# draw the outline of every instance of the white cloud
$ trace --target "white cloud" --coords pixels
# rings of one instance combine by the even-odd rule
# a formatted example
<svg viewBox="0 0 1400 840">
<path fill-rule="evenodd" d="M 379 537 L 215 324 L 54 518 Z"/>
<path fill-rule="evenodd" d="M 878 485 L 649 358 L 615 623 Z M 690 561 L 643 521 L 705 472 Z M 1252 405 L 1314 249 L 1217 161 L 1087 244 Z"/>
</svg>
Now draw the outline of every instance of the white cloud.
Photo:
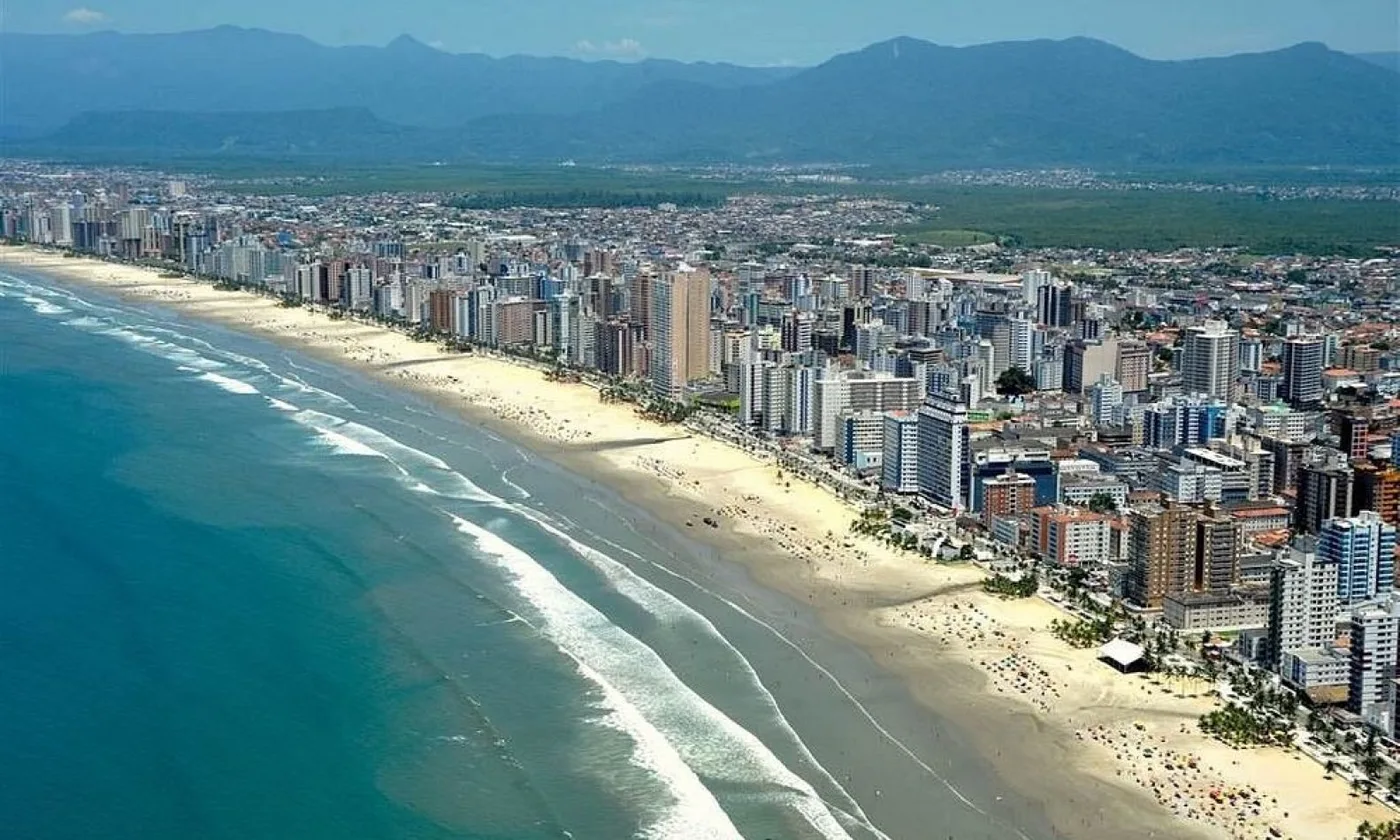
<svg viewBox="0 0 1400 840">
<path fill-rule="evenodd" d="M 575 51 L 580 54 L 589 55 L 625 58 L 641 58 L 645 53 L 642 44 L 633 38 L 623 38 L 616 41 L 608 41 L 597 43 L 584 39 L 577 42 L 574 46 Z"/>
<path fill-rule="evenodd" d="M 107 20 L 107 15 L 100 11 L 84 7 L 78 7 L 69 11 L 63 16 L 63 20 L 69 23 L 81 25 L 94 25 Z"/>
</svg>

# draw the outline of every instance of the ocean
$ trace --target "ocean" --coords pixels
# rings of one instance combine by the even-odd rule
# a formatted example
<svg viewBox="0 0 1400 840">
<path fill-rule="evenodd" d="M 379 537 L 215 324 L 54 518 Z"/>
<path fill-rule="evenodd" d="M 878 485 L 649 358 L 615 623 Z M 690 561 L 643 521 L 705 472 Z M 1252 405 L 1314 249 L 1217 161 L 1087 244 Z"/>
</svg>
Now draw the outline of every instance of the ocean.
<svg viewBox="0 0 1400 840">
<path fill-rule="evenodd" d="M 256 338 L 10 268 L 0 272 L 0 794 L 0 834 L 16 838 L 480 838 L 857 838 L 996 840 L 1053 836 L 971 750 L 863 652 L 829 633 L 812 613 L 609 490 L 428 401 Z"/>
</svg>

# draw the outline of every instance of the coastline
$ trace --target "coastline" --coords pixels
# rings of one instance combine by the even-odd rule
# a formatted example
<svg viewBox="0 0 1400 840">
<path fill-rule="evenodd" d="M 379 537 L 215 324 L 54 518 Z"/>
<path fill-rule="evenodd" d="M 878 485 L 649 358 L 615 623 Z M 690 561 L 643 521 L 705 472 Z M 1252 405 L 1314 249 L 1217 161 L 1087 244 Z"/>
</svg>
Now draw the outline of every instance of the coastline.
<svg viewBox="0 0 1400 840">
<path fill-rule="evenodd" d="M 20 248 L 0 248 L 0 266 L 14 266 L 145 302 L 283 343 L 419 393 L 613 488 L 622 496 L 742 565 L 757 582 L 812 606 L 827 624 L 903 680 L 921 703 L 955 724 L 1013 790 L 1041 806 L 1060 835 L 1078 840 L 1125 837 L 1263 837 L 1275 825 L 1289 838 L 1346 837 L 1361 819 L 1384 819 L 1389 812 L 1353 799 L 1341 781 L 1323 781 L 1320 767 L 1279 750 L 1233 750 L 1198 734 L 1194 719 L 1211 704 L 1186 687 L 1116 673 L 1043 632 L 1058 610 L 1043 600 L 1001 601 L 980 591 L 978 569 L 931 564 L 846 532 L 855 511 L 819 487 L 780 478 L 777 469 L 730 445 L 641 419 L 629 405 L 607 405 L 589 386 L 547 382 L 539 371 L 487 356 L 452 354 L 387 329 L 278 304 L 273 300 L 135 267 Z M 1169 773 L 1143 751 L 1189 754 L 1197 766 Z M 1244 790 L 1251 784 L 1260 794 L 1241 805 L 1212 803 L 1207 790 Z M 706 515 L 719 521 L 717 529 L 704 525 Z M 1241 826 L 1236 816 L 1258 810 Z"/>
</svg>

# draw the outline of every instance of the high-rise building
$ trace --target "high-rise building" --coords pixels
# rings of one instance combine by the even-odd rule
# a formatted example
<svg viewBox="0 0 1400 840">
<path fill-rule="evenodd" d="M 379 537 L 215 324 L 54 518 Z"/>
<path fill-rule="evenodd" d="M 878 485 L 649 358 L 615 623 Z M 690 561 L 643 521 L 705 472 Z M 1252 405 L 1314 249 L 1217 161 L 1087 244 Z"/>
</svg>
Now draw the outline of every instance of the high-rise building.
<svg viewBox="0 0 1400 840">
<path fill-rule="evenodd" d="M 1320 403 L 1323 396 L 1322 378 L 1324 349 L 1321 337 L 1293 338 L 1284 342 L 1282 355 L 1283 399 L 1291 405 L 1301 408 L 1313 407 Z"/>
<path fill-rule="evenodd" d="M 1202 513 L 1196 520 L 1194 561 L 1183 584 L 1186 591 L 1198 593 L 1227 594 L 1238 579 L 1238 559 L 1241 534 L 1239 521 L 1227 515 L 1216 513 Z"/>
<path fill-rule="evenodd" d="M 682 400 L 686 386 L 693 381 L 706 378 L 709 372 L 711 282 L 708 271 L 683 264 L 675 270 L 664 273 L 656 282 L 652 289 L 650 329 L 651 351 L 650 375 L 653 391 L 658 395 L 671 400 Z"/>
<path fill-rule="evenodd" d="M 629 321 L 641 326 L 645 335 L 650 338 L 653 313 L 653 292 L 656 279 L 650 271 L 636 271 L 627 278 L 626 284 Z"/>
<path fill-rule="evenodd" d="M 935 503 L 954 510 L 964 510 L 968 504 L 968 488 L 970 468 L 970 447 L 967 414 L 967 407 L 949 393 L 931 393 L 918 410 L 918 483 L 920 493 Z"/>
<path fill-rule="evenodd" d="M 884 414 L 882 485 L 886 490 L 903 494 L 918 493 L 918 417 L 913 411 L 891 411 Z"/>
<path fill-rule="evenodd" d="M 883 457 L 884 413 L 871 411 L 845 412 L 837 419 L 837 443 L 835 453 L 837 460 L 864 475 L 880 469 Z"/>
<path fill-rule="evenodd" d="M 1105 373 L 1112 375 L 1116 370 L 1118 340 L 1111 337 L 1098 342 L 1073 341 L 1064 347 L 1064 362 L 1063 389 L 1068 393 L 1081 394 Z"/>
<path fill-rule="evenodd" d="M 1113 426 L 1122 425 L 1125 388 L 1108 373 L 1103 373 L 1095 383 L 1088 389 L 1088 401 L 1092 423 L 1096 426 Z"/>
<path fill-rule="evenodd" d="M 1395 709 L 1394 684 L 1400 659 L 1400 596 L 1390 593 L 1382 597 L 1355 606 L 1350 612 L 1350 665 L 1347 709 L 1362 718 L 1366 723 L 1387 735 L 1393 734 L 1395 726 Z"/>
<path fill-rule="evenodd" d="M 1111 561 L 1111 517 L 1077 507 L 1044 506 L 1031 510 L 1032 546 L 1044 559 L 1064 566 L 1097 565 Z"/>
<path fill-rule="evenodd" d="M 1337 563 L 1338 569 L 1338 596 L 1343 604 L 1360 602 L 1393 591 L 1395 575 L 1396 527 L 1383 521 L 1372 511 L 1362 511 L 1355 517 L 1330 519 L 1323 524 L 1318 535 L 1318 553 L 1325 561 Z"/>
<path fill-rule="evenodd" d="M 1337 582 L 1338 564 L 1319 555 L 1315 538 L 1305 537 L 1298 540 L 1272 566 L 1267 658 L 1271 666 L 1278 668 L 1286 652 L 1325 648 L 1336 642 L 1339 603 Z"/>
<path fill-rule="evenodd" d="M 1182 369 L 1184 390 L 1189 394 L 1199 394 L 1228 400 L 1232 398 L 1236 379 L 1239 373 L 1238 360 L 1238 332 L 1221 321 L 1207 321 L 1202 325 L 1188 328 L 1184 335 Z"/>
<path fill-rule="evenodd" d="M 1120 341 L 1117 346 L 1117 354 L 1115 378 L 1121 384 L 1123 392 L 1130 393 L 1144 392 L 1148 390 L 1149 378 L 1152 368 L 1151 362 L 1152 358 L 1150 348 L 1142 341 Z"/>
<path fill-rule="evenodd" d="M 1032 269 L 1026 271 L 1021 275 L 1022 285 L 1022 294 L 1024 302 L 1028 304 L 1036 304 L 1039 300 L 1040 289 L 1049 286 L 1053 280 L 1050 272 L 1042 269 Z"/>
<path fill-rule="evenodd" d="M 983 449 L 970 457 L 969 510 L 980 511 L 984 508 L 984 489 L 986 481 L 1013 471 L 1021 476 L 1030 478 L 1034 485 L 1034 506 L 1052 504 L 1057 500 L 1059 493 L 1059 478 L 1056 464 L 1049 449 L 1024 447 Z"/>
<path fill-rule="evenodd" d="M 1037 323 L 1056 327 L 1067 328 L 1073 324 L 1072 308 L 1073 298 L 1073 287 L 1070 283 L 1053 282 L 1037 289 Z"/>
<path fill-rule="evenodd" d="M 1031 510 L 1035 503 L 1035 479 L 1012 471 L 993 477 L 982 479 L 982 504 L 981 513 L 984 522 L 990 525 L 995 519 L 1005 517 L 1014 517 Z"/>
<path fill-rule="evenodd" d="M 832 369 L 813 383 L 813 447 L 819 451 L 831 451 L 836 445 L 836 425 L 838 416 L 849 411 L 912 411 L 918 406 L 923 393 L 922 382 L 912 377 L 898 377 L 857 372 L 838 372 Z"/>
<path fill-rule="evenodd" d="M 1024 318 L 1013 318 L 1008 321 L 1007 360 L 1007 367 L 1017 367 L 1026 372 L 1033 375 L 1032 363 L 1034 356 L 1035 332 L 1035 326 L 1033 322 Z"/>
<path fill-rule="evenodd" d="M 1264 358 L 1263 343 L 1258 337 L 1247 337 L 1241 336 L 1239 343 L 1239 359 L 1240 367 L 1243 372 L 1257 373 L 1261 371 Z"/>
<path fill-rule="evenodd" d="M 1400 470 L 1388 463 L 1377 464 L 1370 462 L 1362 462 L 1354 466 L 1354 507 L 1358 510 L 1376 512 L 1382 520 L 1393 525 L 1400 525 Z"/>
<path fill-rule="evenodd" d="M 429 292 L 429 315 L 430 325 L 433 331 L 441 333 L 455 333 L 456 303 L 455 305 L 456 293 L 448 289 L 434 289 Z"/>
<path fill-rule="evenodd" d="M 1297 499 L 1294 511 L 1294 531 L 1300 534 L 1317 534 L 1325 522 L 1334 518 L 1350 516 L 1353 512 L 1354 486 L 1354 470 L 1344 461 L 1338 459 L 1306 462 L 1299 466 L 1297 478 Z"/>
<path fill-rule="evenodd" d="M 1211 440 L 1225 437 L 1228 406 L 1220 400 L 1204 399 L 1198 396 L 1177 396 L 1146 407 L 1143 414 L 1144 434 L 1144 445 L 1157 449 L 1173 449 L 1180 446 L 1204 445 Z"/>
<path fill-rule="evenodd" d="M 1128 511 L 1127 594 L 1132 601 L 1147 608 L 1160 609 L 1165 596 L 1184 593 L 1188 563 L 1194 567 L 1197 511 L 1189 506 L 1170 503 L 1164 505 L 1149 504 L 1132 508 Z"/>
</svg>

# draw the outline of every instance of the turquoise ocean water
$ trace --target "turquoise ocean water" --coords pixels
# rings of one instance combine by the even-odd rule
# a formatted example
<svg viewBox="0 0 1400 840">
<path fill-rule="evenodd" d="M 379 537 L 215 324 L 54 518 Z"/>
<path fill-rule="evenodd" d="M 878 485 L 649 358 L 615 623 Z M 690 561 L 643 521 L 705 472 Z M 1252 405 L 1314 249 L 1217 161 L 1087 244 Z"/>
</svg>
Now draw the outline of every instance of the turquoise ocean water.
<svg viewBox="0 0 1400 840">
<path fill-rule="evenodd" d="M 812 616 L 597 485 L 419 399 L 243 335 L 10 270 L 0 273 L 0 836 L 20 838 L 580 838 L 1048 838 L 976 758 L 860 652 L 827 635 Z"/>
</svg>

